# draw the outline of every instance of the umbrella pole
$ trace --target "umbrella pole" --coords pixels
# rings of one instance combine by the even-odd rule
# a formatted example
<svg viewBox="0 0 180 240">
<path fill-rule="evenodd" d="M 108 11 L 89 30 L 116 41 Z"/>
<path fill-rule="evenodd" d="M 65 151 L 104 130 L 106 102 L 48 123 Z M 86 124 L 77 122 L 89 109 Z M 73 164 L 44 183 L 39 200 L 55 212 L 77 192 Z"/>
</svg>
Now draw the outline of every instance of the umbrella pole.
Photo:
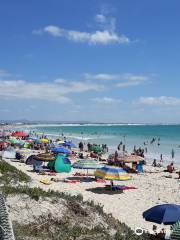
<svg viewBox="0 0 180 240">
<path fill-rule="evenodd" d="M 114 184 L 112 179 L 110 182 L 111 184 L 111 188 L 112 188 Z"/>
</svg>

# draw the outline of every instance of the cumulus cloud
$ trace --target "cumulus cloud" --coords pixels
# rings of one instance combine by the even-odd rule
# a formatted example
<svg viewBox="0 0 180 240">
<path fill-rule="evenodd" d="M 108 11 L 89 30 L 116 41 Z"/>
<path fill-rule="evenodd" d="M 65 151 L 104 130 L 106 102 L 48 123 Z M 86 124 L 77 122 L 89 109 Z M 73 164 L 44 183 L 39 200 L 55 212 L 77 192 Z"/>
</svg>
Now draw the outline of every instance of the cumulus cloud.
<svg viewBox="0 0 180 240">
<path fill-rule="evenodd" d="M 61 103 L 67 103 L 71 102 L 71 100 L 69 96 L 71 93 L 81 93 L 91 91 L 102 91 L 104 88 L 104 86 L 99 84 L 92 83 L 87 81 L 83 82 L 76 82 L 70 81 L 72 82 L 65 83 L 61 81 L 61 83 L 56 79 L 55 81 L 50 83 L 44 82 L 35 83 L 33 82 L 28 82 L 21 80 L 0 80 L 0 98 L 8 99 L 12 98 L 25 99 L 38 99 L 48 101 L 55 101 Z"/>
<path fill-rule="evenodd" d="M 35 34 L 41 35 L 45 33 L 50 35 L 54 37 L 64 38 L 70 40 L 68 41 L 81 42 L 86 42 L 91 45 L 101 44 L 104 45 L 115 43 L 118 44 L 127 44 L 131 42 L 129 38 L 122 34 L 119 34 L 116 30 L 116 19 L 113 17 L 107 15 L 107 11 L 106 13 L 101 12 L 101 13 L 95 15 L 95 21 L 98 29 L 92 32 L 85 31 L 81 31 L 70 29 L 70 30 L 54 25 L 48 25 L 40 29 L 32 31 L 34 35 Z"/>
<path fill-rule="evenodd" d="M 122 100 L 121 99 L 117 99 L 108 97 L 104 97 L 100 98 L 94 98 L 91 100 L 99 104 L 113 104 L 122 102 Z"/>
<path fill-rule="evenodd" d="M 54 37 L 63 37 L 71 41 L 78 42 L 86 42 L 91 45 L 101 44 L 106 45 L 112 43 L 124 44 L 128 44 L 130 41 L 130 39 L 124 35 L 119 35 L 117 32 L 109 30 L 101 30 L 93 32 L 86 32 L 74 30 L 68 30 L 61 28 L 57 26 L 49 25 L 51 26 L 47 26 L 42 29 L 33 31 L 34 34 L 40 34 L 47 33 Z"/>
<path fill-rule="evenodd" d="M 168 106 L 179 106 L 180 104 L 180 98 L 173 97 L 161 96 L 159 97 L 140 97 L 137 102 L 137 103 L 147 105 Z"/>
</svg>

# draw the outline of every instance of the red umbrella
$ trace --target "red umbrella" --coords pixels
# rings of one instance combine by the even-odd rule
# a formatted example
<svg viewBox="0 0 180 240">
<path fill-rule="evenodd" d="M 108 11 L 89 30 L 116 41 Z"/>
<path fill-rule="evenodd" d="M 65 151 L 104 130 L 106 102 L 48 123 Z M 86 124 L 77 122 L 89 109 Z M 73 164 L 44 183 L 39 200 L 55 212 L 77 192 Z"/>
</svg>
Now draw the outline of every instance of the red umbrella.
<svg viewBox="0 0 180 240">
<path fill-rule="evenodd" d="M 0 142 L 0 146 L 4 146 L 10 144 L 7 142 Z"/>
<path fill-rule="evenodd" d="M 14 132 L 14 134 L 13 132 L 11 136 L 16 137 L 25 137 L 30 136 L 26 133 L 22 132 Z"/>
</svg>

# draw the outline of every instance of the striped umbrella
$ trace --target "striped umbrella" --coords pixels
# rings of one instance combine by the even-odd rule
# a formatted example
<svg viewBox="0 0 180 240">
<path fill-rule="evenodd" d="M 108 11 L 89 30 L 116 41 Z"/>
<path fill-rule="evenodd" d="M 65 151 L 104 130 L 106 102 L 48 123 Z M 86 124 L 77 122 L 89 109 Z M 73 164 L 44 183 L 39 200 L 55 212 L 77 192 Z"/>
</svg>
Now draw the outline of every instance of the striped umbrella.
<svg viewBox="0 0 180 240">
<path fill-rule="evenodd" d="M 178 222 L 171 226 L 171 240 L 176 240 L 180 239 L 180 221 L 178 221 Z"/>
<path fill-rule="evenodd" d="M 91 159 L 82 159 L 78 161 L 73 164 L 73 168 L 82 169 L 98 169 L 103 167 L 104 165 L 99 163 L 97 160 Z"/>
<path fill-rule="evenodd" d="M 112 185 L 113 185 L 113 180 L 123 181 L 124 180 L 130 180 L 131 178 L 131 177 L 123 168 L 117 167 L 107 166 L 107 165 L 101 168 L 102 169 L 98 169 L 95 171 L 95 175 L 96 177 L 108 180 L 110 180 Z"/>
</svg>

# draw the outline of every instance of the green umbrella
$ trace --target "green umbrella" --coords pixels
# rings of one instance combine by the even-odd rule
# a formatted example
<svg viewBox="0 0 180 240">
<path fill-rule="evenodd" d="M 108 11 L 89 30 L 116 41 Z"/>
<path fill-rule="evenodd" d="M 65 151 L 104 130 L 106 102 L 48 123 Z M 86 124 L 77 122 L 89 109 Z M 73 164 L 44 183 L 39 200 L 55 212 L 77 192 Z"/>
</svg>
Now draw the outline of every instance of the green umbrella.
<svg viewBox="0 0 180 240">
<path fill-rule="evenodd" d="M 19 144 L 20 142 L 20 141 L 14 138 L 10 139 L 9 138 L 9 142 L 15 144 Z"/>
<path fill-rule="evenodd" d="M 92 151 L 96 153 L 99 153 L 103 151 L 101 147 L 97 145 L 91 145 L 93 146 L 89 149 Z"/>
</svg>

